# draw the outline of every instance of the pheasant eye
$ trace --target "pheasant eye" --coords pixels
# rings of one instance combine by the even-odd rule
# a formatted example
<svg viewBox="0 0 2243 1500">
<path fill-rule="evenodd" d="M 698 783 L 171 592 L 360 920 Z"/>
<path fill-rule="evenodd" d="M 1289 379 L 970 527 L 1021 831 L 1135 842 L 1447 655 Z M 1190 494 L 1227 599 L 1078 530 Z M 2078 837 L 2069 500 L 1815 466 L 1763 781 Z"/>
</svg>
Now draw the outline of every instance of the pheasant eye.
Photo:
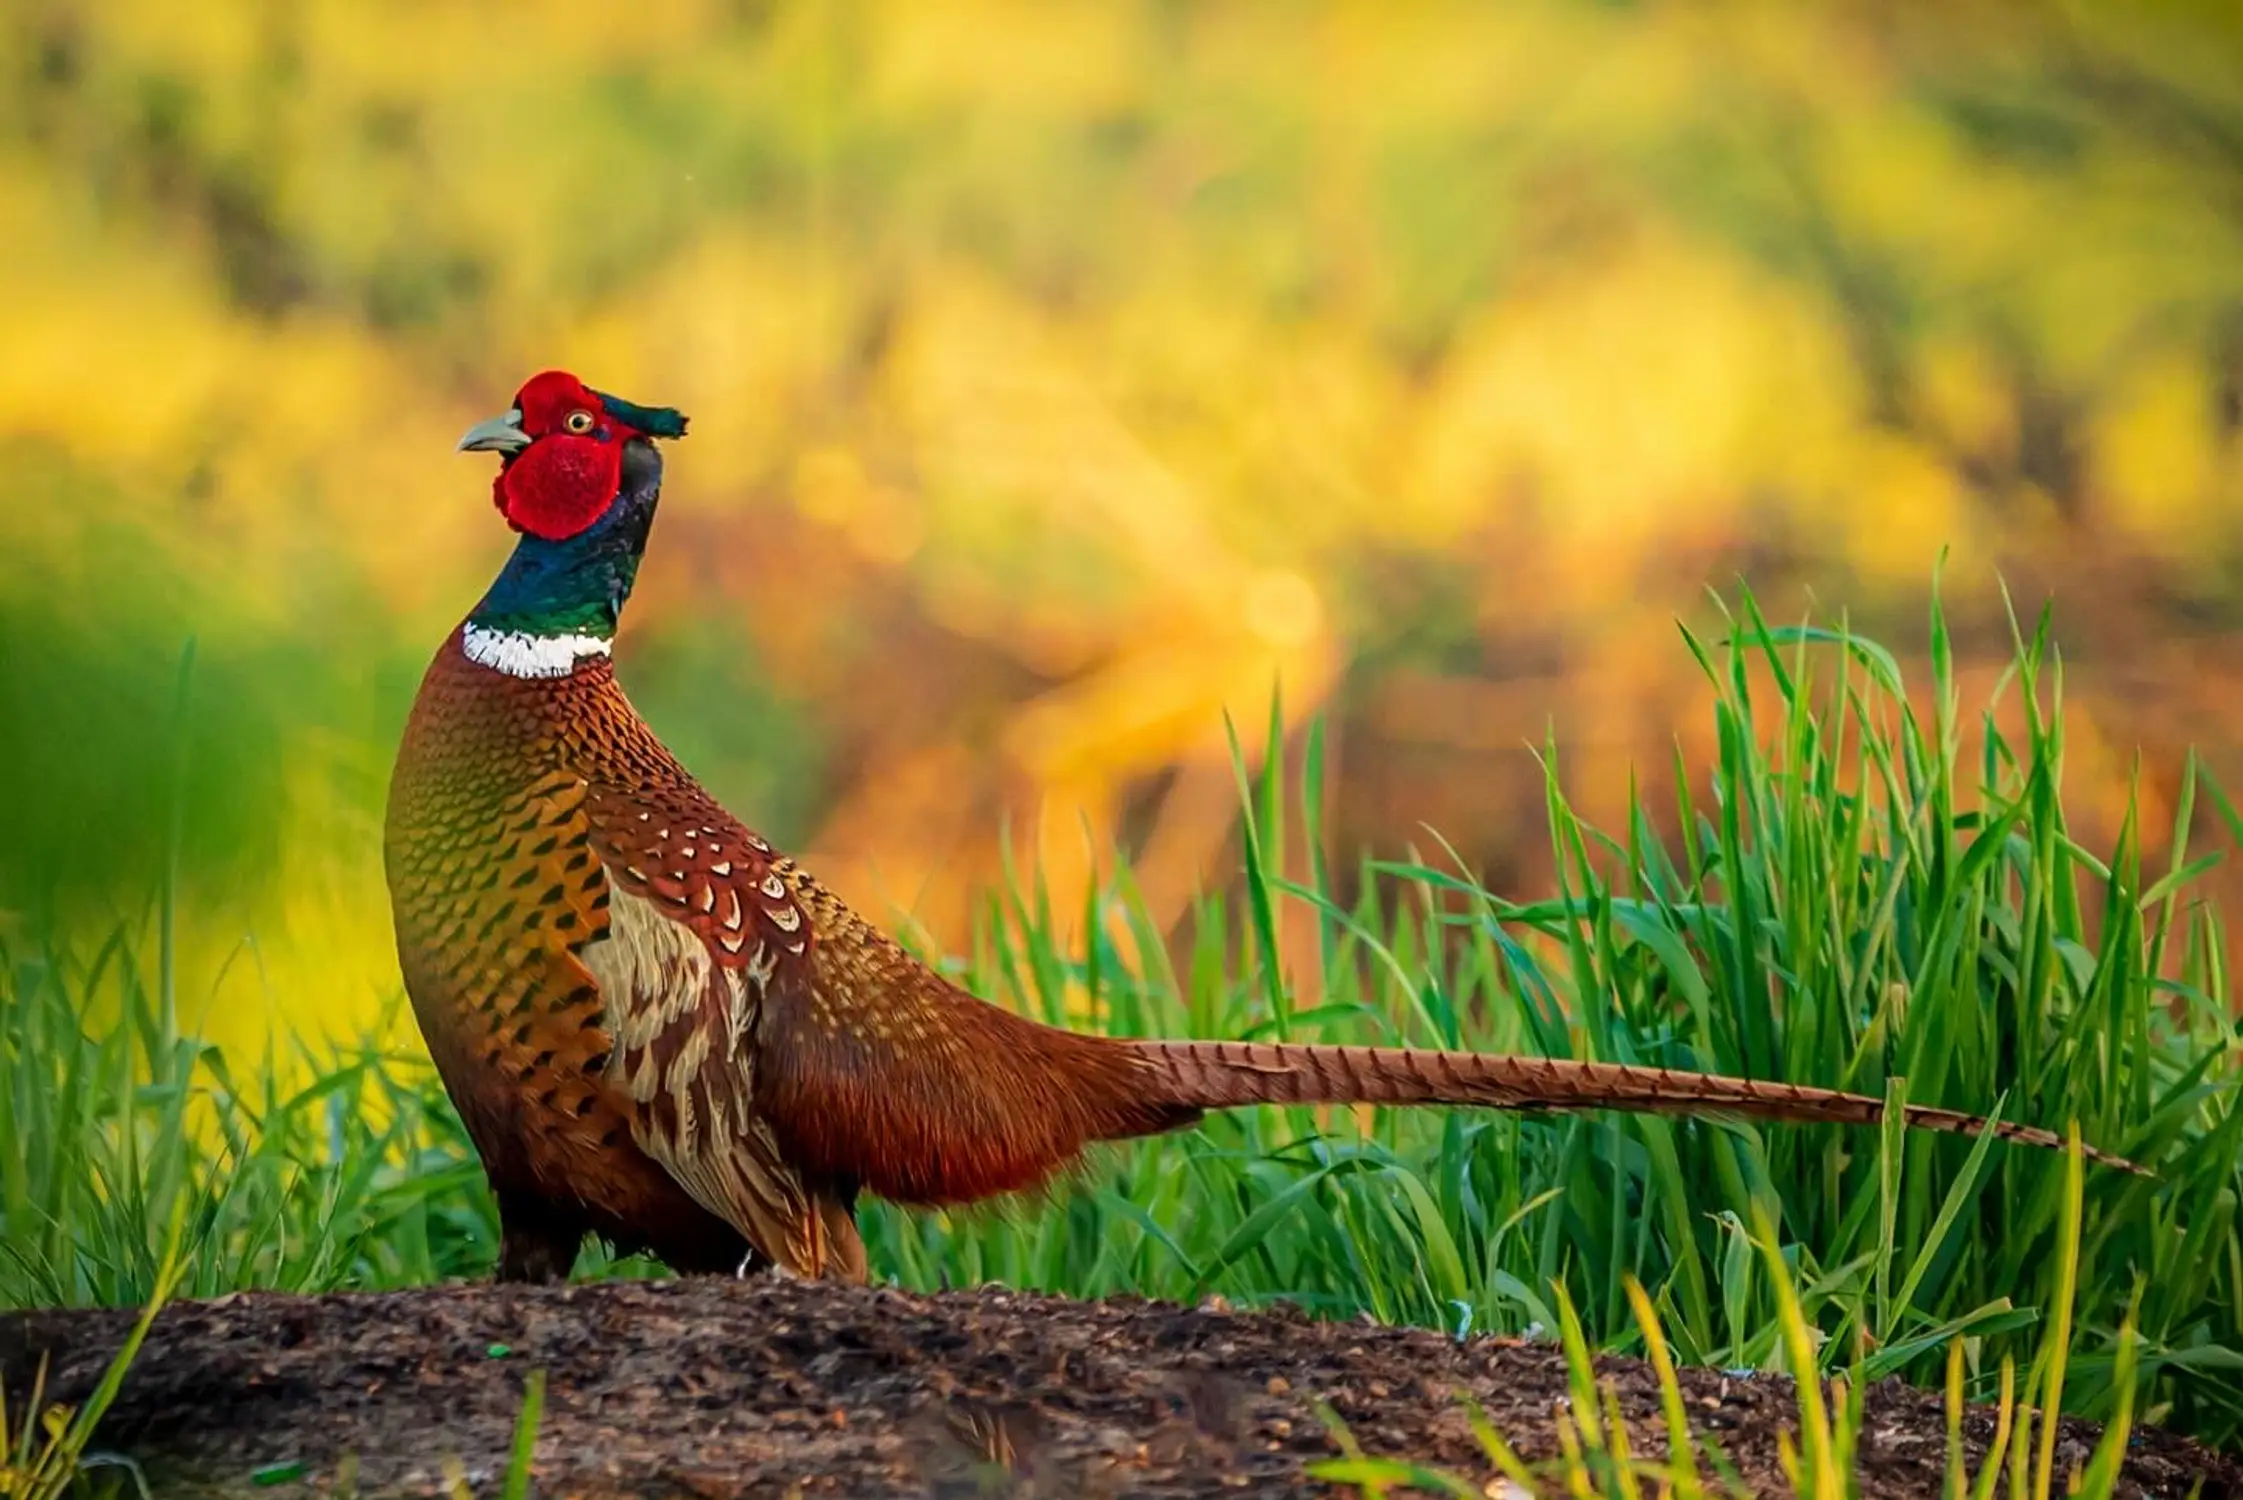
<svg viewBox="0 0 2243 1500">
<path fill-rule="evenodd" d="M 590 432 L 594 426 L 595 420 L 591 413 L 581 409 L 571 411 L 564 420 L 564 425 L 567 431 L 573 434 L 582 434 Z"/>
</svg>

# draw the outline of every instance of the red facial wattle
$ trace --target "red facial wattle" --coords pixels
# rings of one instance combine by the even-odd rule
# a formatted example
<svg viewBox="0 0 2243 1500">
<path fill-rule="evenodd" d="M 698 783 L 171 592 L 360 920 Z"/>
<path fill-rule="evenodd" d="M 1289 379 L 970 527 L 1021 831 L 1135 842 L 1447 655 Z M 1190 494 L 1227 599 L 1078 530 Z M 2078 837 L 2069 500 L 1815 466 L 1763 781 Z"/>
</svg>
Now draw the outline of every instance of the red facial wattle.
<svg viewBox="0 0 2243 1500">
<path fill-rule="evenodd" d="M 559 432 L 540 437 L 505 465 L 495 482 L 493 499 L 514 528 L 554 542 L 568 538 L 593 525 L 614 499 L 619 489 L 623 439 L 630 435 L 609 425 L 605 439 Z"/>
</svg>

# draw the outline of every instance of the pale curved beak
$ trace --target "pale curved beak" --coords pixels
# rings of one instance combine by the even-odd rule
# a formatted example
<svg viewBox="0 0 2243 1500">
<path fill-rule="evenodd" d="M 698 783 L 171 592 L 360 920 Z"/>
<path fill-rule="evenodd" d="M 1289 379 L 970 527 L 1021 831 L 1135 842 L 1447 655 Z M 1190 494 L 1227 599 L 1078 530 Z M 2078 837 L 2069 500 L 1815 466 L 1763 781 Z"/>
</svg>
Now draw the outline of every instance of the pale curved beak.
<svg viewBox="0 0 2243 1500">
<path fill-rule="evenodd" d="M 479 423 L 468 430 L 458 442 L 457 452 L 494 451 L 504 454 L 515 454 L 530 445 L 532 439 L 521 427 L 522 415 L 518 409 Z"/>
</svg>

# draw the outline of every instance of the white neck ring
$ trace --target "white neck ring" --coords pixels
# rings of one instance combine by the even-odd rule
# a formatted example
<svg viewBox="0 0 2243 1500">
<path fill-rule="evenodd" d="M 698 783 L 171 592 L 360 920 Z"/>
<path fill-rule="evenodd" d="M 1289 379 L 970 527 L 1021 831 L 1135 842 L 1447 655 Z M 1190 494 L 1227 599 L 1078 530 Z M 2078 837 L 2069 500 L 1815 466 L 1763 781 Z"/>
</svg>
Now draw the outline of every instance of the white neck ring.
<svg viewBox="0 0 2243 1500">
<path fill-rule="evenodd" d="M 587 634 L 536 635 L 527 632 L 492 629 L 469 623 L 463 631 L 462 649 L 468 660 L 515 678 L 555 678 L 570 675 L 581 660 L 610 655 L 611 641 Z"/>
</svg>

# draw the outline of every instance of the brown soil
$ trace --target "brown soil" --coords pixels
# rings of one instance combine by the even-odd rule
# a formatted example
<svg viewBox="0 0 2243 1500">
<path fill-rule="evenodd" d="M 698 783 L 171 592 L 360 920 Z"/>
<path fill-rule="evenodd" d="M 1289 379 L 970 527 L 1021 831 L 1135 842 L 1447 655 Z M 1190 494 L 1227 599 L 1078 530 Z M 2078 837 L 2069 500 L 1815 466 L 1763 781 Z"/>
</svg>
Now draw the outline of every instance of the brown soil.
<svg viewBox="0 0 2243 1500">
<path fill-rule="evenodd" d="M 1431 1332 L 1120 1299 L 1092 1304 L 994 1289 L 930 1296 L 772 1281 L 697 1280 L 541 1289 L 481 1286 L 311 1298 L 255 1293 L 172 1307 L 158 1321 L 98 1441 L 142 1460 L 159 1494 L 336 1493 L 355 1481 L 359 1494 L 436 1494 L 451 1471 L 491 1495 L 506 1467 L 527 1374 L 542 1368 L 551 1382 L 533 1470 L 541 1496 L 1159 1496 L 1331 1494 L 1302 1467 L 1338 1451 L 1311 1403 L 1329 1402 L 1365 1450 L 1488 1477 L 1457 1398 L 1471 1396 L 1529 1459 L 1550 1457 L 1566 1373 L 1555 1349 L 1490 1338 L 1459 1343 Z M 1783 1493 L 1775 1443 L 1795 1417 L 1788 1381 L 1690 1370 L 1683 1378 L 1692 1419 L 1758 1492 Z M 0 1316 L 0 1376 L 20 1394 L 42 1352 L 52 1355 L 49 1391 L 64 1402 L 84 1397 L 131 1321 L 125 1312 L 41 1312 Z M 1864 1445 L 1865 1495 L 1937 1496 L 1946 1440 L 1938 1398 L 1888 1382 L 1869 1393 Z M 2145 1430 L 2133 1442 L 2124 1495 L 2185 1496 L 2200 1477 L 2206 1500 L 2243 1496 L 2243 1467 L 2167 1434 Z M 1642 1364 L 1615 1359 L 1604 1366 L 1629 1414 L 1638 1450 L 1662 1451 L 1656 1387 Z M 2086 1459 L 2095 1430 L 2066 1424 L 2057 1473 Z M 1975 1456 L 1992 1434 L 1991 1418 L 1974 1413 L 1965 1430 Z"/>
</svg>

